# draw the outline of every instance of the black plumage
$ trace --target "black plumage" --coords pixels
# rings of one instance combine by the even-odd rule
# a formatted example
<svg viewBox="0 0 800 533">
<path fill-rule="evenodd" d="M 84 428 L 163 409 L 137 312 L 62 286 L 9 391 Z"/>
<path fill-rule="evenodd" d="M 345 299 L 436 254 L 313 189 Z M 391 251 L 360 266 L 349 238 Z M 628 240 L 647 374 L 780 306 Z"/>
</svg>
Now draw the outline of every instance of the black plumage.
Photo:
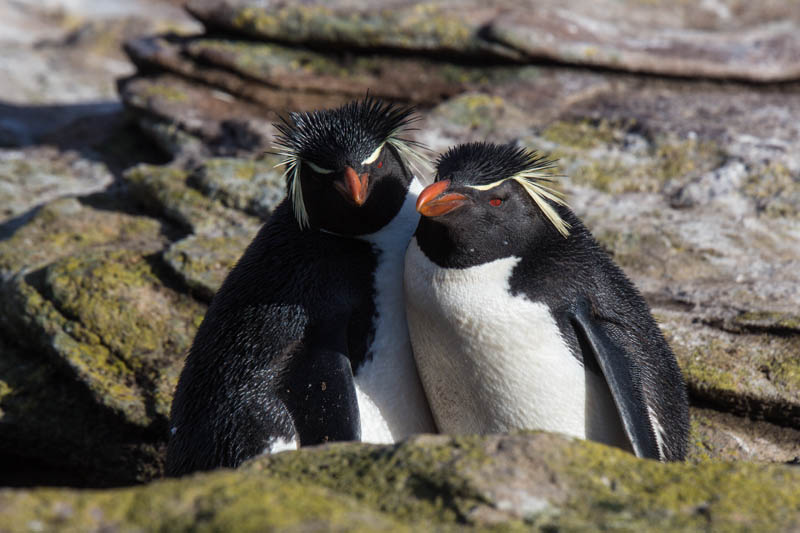
<svg viewBox="0 0 800 533">
<path fill-rule="evenodd" d="M 297 203 L 285 199 L 276 209 L 218 290 L 192 344 L 173 399 L 166 471 L 173 476 L 224 466 L 234 467 L 284 441 L 307 445 L 336 440 L 358 440 L 361 429 L 353 376 L 373 354 L 369 347 L 374 335 L 376 315 L 374 277 L 381 250 L 356 236 L 370 234 L 386 226 L 398 214 L 413 178 L 399 153 L 405 147 L 396 135 L 412 121 L 411 110 L 368 98 L 334 109 L 292 115 L 277 127 L 282 134 L 278 141 L 288 165 L 287 179 L 300 181 L 306 224 L 300 222 Z M 365 163 L 364 159 L 384 145 L 375 160 Z M 326 169 L 322 174 L 309 163 Z"/>
</svg>

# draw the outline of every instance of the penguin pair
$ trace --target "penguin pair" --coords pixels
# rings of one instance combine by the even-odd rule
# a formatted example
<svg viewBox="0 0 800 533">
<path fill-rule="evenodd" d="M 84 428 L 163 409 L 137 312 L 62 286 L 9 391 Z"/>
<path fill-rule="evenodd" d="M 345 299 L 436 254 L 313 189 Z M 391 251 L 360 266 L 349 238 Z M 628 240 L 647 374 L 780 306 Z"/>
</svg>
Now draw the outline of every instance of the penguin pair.
<svg viewBox="0 0 800 533">
<path fill-rule="evenodd" d="M 275 210 L 218 290 L 196 335 L 182 371 L 172 405 L 166 473 L 173 476 L 224 466 L 233 467 L 256 455 L 338 440 L 357 440 L 391 444 L 411 434 L 436 431 L 413 360 L 408 336 L 403 298 L 403 261 L 407 246 L 419 220 L 414 203 L 423 187 L 408 166 L 421 159 L 413 142 L 402 138 L 413 118 L 411 110 L 367 98 L 339 108 L 308 113 L 293 113 L 278 128 L 277 142 L 285 159 L 288 197 Z"/>
<path fill-rule="evenodd" d="M 685 455 L 687 411 L 683 382 L 672 355 L 640 296 L 580 223 L 543 182 L 547 163 L 522 150 L 479 143 L 451 149 L 438 163 L 438 181 L 424 190 L 408 165 L 421 161 L 414 144 L 401 136 L 412 120 L 412 111 L 367 98 L 336 109 L 294 114 L 277 128 L 285 163 L 288 195 L 257 235 L 215 296 L 186 359 L 173 402 L 166 472 L 174 476 L 223 466 L 234 467 L 255 455 L 337 440 L 391 443 L 418 432 L 483 433 L 521 428 L 548 429 L 621 446 L 642 456 L 671 460 Z"/>
<path fill-rule="evenodd" d="M 524 149 L 509 145 L 474 143 L 454 147 L 439 158 L 435 183 L 423 190 L 416 204 L 422 218 L 407 251 L 405 262 L 405 293 L 408 324 L 417 367 L 439 430 L 446 433 L 492 433 L 520 429 L 544 429 L 629 449 L 640 457 L 671 461 L 685 458 L 689 427 L 686 388 L 676 361 L 641 295 L 549 184 L 553 164 Z"/>
</svg>

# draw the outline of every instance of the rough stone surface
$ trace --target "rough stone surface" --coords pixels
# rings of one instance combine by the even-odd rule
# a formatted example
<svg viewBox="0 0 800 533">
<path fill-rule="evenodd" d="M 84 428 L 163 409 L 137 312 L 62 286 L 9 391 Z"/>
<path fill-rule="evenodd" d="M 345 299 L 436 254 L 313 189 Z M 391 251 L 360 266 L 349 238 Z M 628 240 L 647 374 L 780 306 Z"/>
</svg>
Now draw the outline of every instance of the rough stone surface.
<svg viewBox="0 0 800 533">
<path fill-rule="evenodd" d="M 86 195 L 102 190 L 112 182 L 112 176 L 104 166 L 81 158 L 73 153 L 60 154 L 57 150 L 45 148 L 30 150 L 9 150 L 0 152 L 0 210 L 0 223 L 45 202 L 64 196 L 77 196 Z"/>
<path fill-rule="evenodd" d="M 721 462 L 664 465 L 597 444 L 570 440 L 551 434 L 537 434 L 476 437 L 425 436 L 393 446 L 341 444 L 279 454 L 255 460 L 238 471 L 222 471 L 109 492 L 44 489 L 0 491 L 0 516 L 3 522 L 41 529 L 54 527 L 90 531 L 127 530 L 216 531 L 234 528 L 238 531 L 289 530 L 432 530 L 457 531 L 470 529 L 533 530 L 623 529 L 641 531 L 753 530 L 790 531 L 800 526 L 796 485 L 800 480 L 800 472 L 795 466 Z"/>
<path fill-rule="evenodd" d="M 572 64 L 669 75 L 743 79 L 762 82 L 796 80 L 800 74 L 800 11 L 796 2 L 776 0 L 755 4 L 739 0 L 682 4 L 676 7 L 672 2 L 549 0 L 530 6 L 506 0 L 487 2 L 434 2 L 390 1 L 376 8 L 372 3 L 343 0 L 334 2 L 280 3 L 266 6 L 234 0 L 192 0 L 188 9 L 209 28 L 223 28 L 263 39 L 341 48 L 401 50 L 405 52 L 525 61 L 547 59 Z"/>
<path fill-rule="evenodd" d="M 335 446 L 263 458 L 242 469 L 110 492 L 7 491 L 0 494 L 0 531 L 9 522 L 28 529 L 128 530 L 279 529 L 580 529 L 797 530 L 797 468 L 781 464 L 800 456 L 800 201 L 800 82 L 767 82 L 797 76 L 797 2 L 744 3 L 737 0 L 673 4 L 654 2 L 540 2 L 534 11 L 515 2 L 417 4 L 412 2 L 269 3 L 242 7 L 231 1 L 193 1 L 190 8 L 208 29 L 201 35 L 140 35 L 124 47 L 138 72 L 119 82 L 121 103 L 98 85 L 80 81 L 65 105 L 17 89 L 32 79 L 0 77 L 10 103 L 0 106 L 0 244 L 0 485 L 104 487 L 151 480 L 161 474 L 169 404 L 185 351 L 213 293 L 285 192 L 272 141 L 274 120 L 286 113 L 334 105 L 366 93 L 416 105 L 420 118 L 410 136 L 430 146 L 432 159 L 455 143 L 480 140 L 519 143 L 559 159 L 558 188 L 650 302 L 687 378 L 693 408 L 689 464 L 663 466 L 589 443 L 572 443 L 554 436 L 422 437 L 394 447 Z M 70 37 L 64 36 L 65 14 L 5 50 L 41 49 L 37 60 L 60 58 L 79 76 L 97 73 L 92 60 L 80 71 L 80 54 L 107 54 L 101 40 L 118 43 L 136 24 L 94 24 Z M 55 43 L 37 43 L 54 25 L 60 28 Z M 122 57 L 115 48 L 110 65 Z"/>
</svg>

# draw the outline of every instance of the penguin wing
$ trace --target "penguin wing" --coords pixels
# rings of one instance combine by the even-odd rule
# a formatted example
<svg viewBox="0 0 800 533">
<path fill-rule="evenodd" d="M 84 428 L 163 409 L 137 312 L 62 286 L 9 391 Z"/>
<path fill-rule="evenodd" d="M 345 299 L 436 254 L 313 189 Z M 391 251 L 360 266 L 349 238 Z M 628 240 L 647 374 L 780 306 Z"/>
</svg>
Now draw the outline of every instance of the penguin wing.
<svg viewBox="0 0 800 533">
<path fill-rule="evenodd" d="M 641 380 L 638 369 L 631 363 L 632 359 L 625 346 L 613 338 L 607 331 L 608 324 L 601 321 L 592 311 L 591 303 L 586 299 L 582 299 L 571 312 L 570 320 L 582 345 L 588 347 L 584 351 L 584 357 L 591 355 L 597 361 L 610 390 L 627 435 L 637 456 L 659 460 L 663 459 L 660 449 L 644 398 Z"/>
<path fill-rule="evenodd" d="M 339 350 L 315 343 L 303 354 L 297 354 L 286 378 L 286 405 L 292 416 L 301 445 L 313 445 L 333 441 L 360 440 L 360 418 L 352 369 L 349 358 Z"/>
</svg>

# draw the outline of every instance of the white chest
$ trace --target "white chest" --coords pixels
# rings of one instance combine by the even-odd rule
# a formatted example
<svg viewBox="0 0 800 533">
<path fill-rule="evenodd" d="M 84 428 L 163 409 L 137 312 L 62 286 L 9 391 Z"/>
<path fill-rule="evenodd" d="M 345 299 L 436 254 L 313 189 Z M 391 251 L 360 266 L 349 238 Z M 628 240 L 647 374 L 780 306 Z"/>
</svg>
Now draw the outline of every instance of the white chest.
<svg viewBox="0 0 800 533">
<path fill-rule="evenodd" d="M 522 428 L 556 431 L 579 437 L 605 441 L 618 439 L 621 428 L 605 382 L 583 368 L 565 342 L 547 305 L 510 293 L 508 280 L 520 258 L 509 257 L 466 269 L 443 269 L 431 262 L 412 239 L 405 260 L 405 287 L 408 324 L 418 368 L 437 424 L 442 431 L 450 433 L 490 433 Z"/>
<path fill-rule="evenodd" d="M 393 443 L 415 433 L 431 433 L 436 431 L 413 358 L 406 320 L 403 287 L 403 264 L 407 244 L 417 225 L 418 217 L 415 208 L 416 199 L 422 187 L 416 178 L 409 188 L 409 192 L 399 214 L 381 231 L 365 237 L 379 252 L 377 268 L 374 279 L 376 321 L 373 341 L 368 349 L 371 359 L 359 369 L 355 379 L 356 391 L 361 420 L 361 435 L 363 441 L 377 443 Z"/>
</svg>

